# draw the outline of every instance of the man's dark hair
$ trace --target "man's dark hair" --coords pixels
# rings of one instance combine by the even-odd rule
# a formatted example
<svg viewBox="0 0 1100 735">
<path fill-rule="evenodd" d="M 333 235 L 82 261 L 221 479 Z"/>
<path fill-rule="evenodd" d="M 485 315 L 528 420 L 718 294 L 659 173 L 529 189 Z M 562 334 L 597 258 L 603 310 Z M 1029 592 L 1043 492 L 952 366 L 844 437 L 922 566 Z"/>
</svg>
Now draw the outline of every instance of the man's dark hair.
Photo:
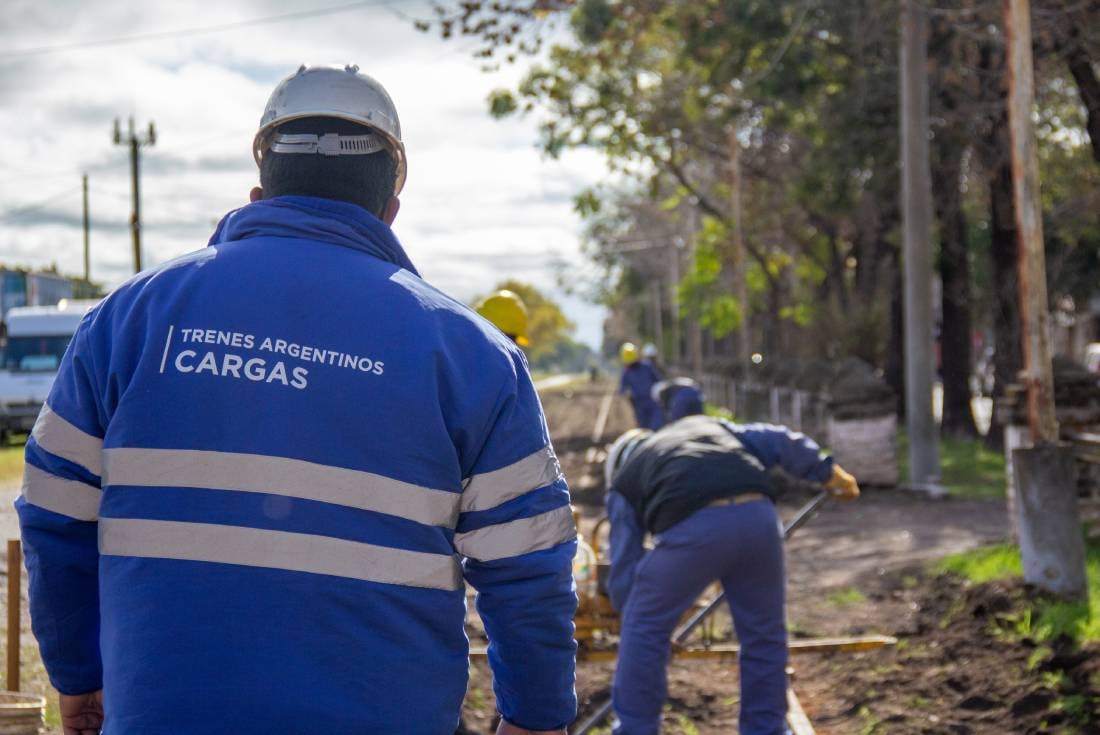
<svg viewBox="0 0 1100 735">
<path fill-rule="evenodd" d="M 394 195 L 396 166 L 393 156 L 384 150 L 368 155 L 328 156 L 319 154 L 281 153 L 265 151 L 261 160 L 260 179 L 265 198 L 287 195 L 313 196 L 357 204 L 379 217 L 389 198 Z M 361 135 L 371 132 L 366 127 L 341 119 L 314 117 L 290 121 L 278 127 L 276 132 L 295 134 L 309 133 L 319 135 L 334 133 L 345 135 Z"/>
</svg>

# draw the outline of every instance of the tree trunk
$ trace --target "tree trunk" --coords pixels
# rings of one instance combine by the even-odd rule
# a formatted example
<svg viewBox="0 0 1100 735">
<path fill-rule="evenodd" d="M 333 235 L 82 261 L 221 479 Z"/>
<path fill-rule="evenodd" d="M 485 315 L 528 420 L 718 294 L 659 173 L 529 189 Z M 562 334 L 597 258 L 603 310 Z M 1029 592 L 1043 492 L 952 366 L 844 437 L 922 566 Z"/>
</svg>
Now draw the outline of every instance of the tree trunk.
<svg viewBox="0 0 1100 735">
<path fill-rule="evenodd" d="M 1094 159 L 1100 164 L 1100 84 L 1091 61 L 1081 46 L 1077 44 L 1068 54 L 1067 63 L 1071 73 L 1077 85 L 1080 98 L 1085 106 L 1087 113 L 1087 129 L 1090 139 Z"/>
<path fill-rule="evenodd" d="M 977 436 L 977 430 L 973 416 L 970 387 L 972 367 L 970 300 L 971 290 L 967 243 L 967 230 L 960 186 L 962 146 L 946 143 L 940 147 L 937 170 L 934 177 L 939 184 L 935 191 L 936 214 L 939 220 L 941 248 L 939 266 L 942 285 L 941 302 L 942 317 L 941 344 L 941 373 L 943 388 L 943 406 L 941 431 L 946 434 Z"/>
<path fill-rule="evenodd" d="M 1014 213 L 1011 163 L 1006 155 L 996 167 L 990 183 L 990 215 L 993 303 L 993 321 L 995 338 L 994 373 L 994 400 L 1004 395 L 1005 386 L 1018 381 L 1018 375 L 1023 366 L 1017 271 L 1017 236 Z M 1003 442 L 1003 429 L 994 418 L 988 438 L 992 446 L 1001 447 Z M 995 139 L 1006 143 L 1002 150 L 1008 151 L 1006 119 L 999 115 Z"/>
<path fill-rule="evenodd" d="M 895 250 L 892 255 L 891 282 L 890 332 L 884 374 L 884 378 L 895 394 L 899 421 L 904 420 L 906 412 L 904 372 L 905 359 L 904 341 L 904 312 L 902 298 L 903 290 L 902 269 L 899 260 L 899 253 Z"/>
</svg>

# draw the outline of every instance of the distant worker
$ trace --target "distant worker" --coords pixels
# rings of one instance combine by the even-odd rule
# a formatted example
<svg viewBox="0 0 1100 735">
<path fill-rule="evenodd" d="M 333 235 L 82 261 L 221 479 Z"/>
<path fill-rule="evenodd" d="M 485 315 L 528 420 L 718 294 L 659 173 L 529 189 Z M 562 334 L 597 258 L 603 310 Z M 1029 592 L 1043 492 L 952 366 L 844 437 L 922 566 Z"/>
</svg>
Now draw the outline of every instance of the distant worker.
<svg viewBox="0 0 1100 735">
<path fill-rule="evenodd" d="M 17 502 L 29 573 L 32 622 L 50 680 L 58 691 L 65 735 L 153 733 L 254 735 L 274 733 L 387 733 L 449 735 L 456 729 L 468 679 L 464 581 L 479 590 L 477 605 L 488 636 L 501 733 L 559 733 L 575 717 L 572 560 L 578 545 L 567 491 L 521 351 L 471 310 L 423 281 L 391 230 L 407 168 L 397 112 L 383 87 L 357 67 L 302 67 L 275 87 L 253 142 L 260 180 L 247 205 L 223 217 L 207 247 L 131 278 L 86 316 L 74 337 L 27 445 L 23 495 Z"/>
<path fill-rule="evenodd" d="M 704 402 L 702 390 L 696 382 L 690 378 L 679 377 L 668 380 L 664 380 L 654 385 L 651 391 L 651 395 L 661 409 L 666 422 L 671 423 L 689 415 L 700 414 L 704 412 Z"/>
<path fill-rule="evenodd" d="M 652 343 L 645 343 L 641 352 L 641 358 L 643 362 L 646 362 L 653 366 L 659 375 L 662 371 L 660 365 L 658 348 Z"/>
<path fill-rule="evenodd" d="M 502 289 L 480 301 L 476 307 L 476 311 L 483 317 L 492 323 L 514 342 L 523 348 L 529 346 L 528 333 L 528 311 L 522 299 L 511 290 Z"/>
<path fill-rule="evenodd" d="M 653 399 L 651 394 L 653 386 L 661 380 L 661 375 L 651 363 L 640 359 L 638 348 L 632 342 L 625 342 L 620 349 L 620 358 L 623 365 L 620 381 L 619 393 L 629 395 L 638 427 L 655 430 L 663 424 L 663 417 L 659 406 Z"/>
<path fill-rule="evenodd" d="M 657 735 L 667 691 L 666 674 L 672 632 L 686 610 L 711 582 L 720 581 L 728 600 L 740 646 L 741 691 L 740 732 L 744 735 L 780 735 L 785 734 L 787 641 L 782 539 L 768 469 L 778 466 L 796 477 L 824 484 L 837 498 L 852 499 L 860 493 L 854 478 L 821 453 L 814 441 L 779 426 L 737 424 L 717 418 L 693 414 L 654 432 L 636 429 L 626 433 L 611 446 L 606 463 L 611 565 L 608 588 L 613 606 L 621 612 L 621 640 L 612 693 L 617 720 L 615 735 Z M 655 534 L 656 546 L 648 553 L 642 543 L 646 533 Z"/>
</svg>

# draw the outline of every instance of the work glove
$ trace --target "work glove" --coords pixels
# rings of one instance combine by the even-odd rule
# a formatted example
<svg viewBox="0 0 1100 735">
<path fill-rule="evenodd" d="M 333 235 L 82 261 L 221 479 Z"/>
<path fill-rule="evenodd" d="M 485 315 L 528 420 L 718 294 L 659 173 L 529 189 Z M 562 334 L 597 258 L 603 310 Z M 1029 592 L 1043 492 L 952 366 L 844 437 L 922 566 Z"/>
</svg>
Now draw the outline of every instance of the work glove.
<svg viewBox="0 0 1100 735">
<path fill-rule="evenodd" d="M 859 487 L 855 478 L 838 464 L 834 463 L 831 477 L 824 485 L 824 489 L 830 493 L 832 497 L 838 500 L 853 500 L 859 497 L 860 493 Z"/>
</svg>

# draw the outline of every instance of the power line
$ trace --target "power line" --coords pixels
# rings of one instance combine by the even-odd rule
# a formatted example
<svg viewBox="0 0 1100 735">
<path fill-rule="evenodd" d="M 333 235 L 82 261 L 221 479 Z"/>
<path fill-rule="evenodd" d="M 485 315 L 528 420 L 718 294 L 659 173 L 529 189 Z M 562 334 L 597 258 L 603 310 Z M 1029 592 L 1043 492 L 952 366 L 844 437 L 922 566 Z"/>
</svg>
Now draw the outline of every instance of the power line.
<svg viewBox="0 0 1100 735">
<path fill-rule="evenodd" d="M 10 209 L 0 214 L 0 221 L 17 218 L 44 208 L 50 204 L 67 196 L 81 190 L 80 185 L 55 194 L 47 198 L 34 203 Z"/>
<path fill-rule="evenodd" d="M 14 50 L 0 53 L 0 60 L 44 55 L 71 50 L 120 45 L 149 41 L 202 35 L 227 31 L 259 25 L 271 24 L 306 18 L 335 14 L 358 8 L 378 5 L 387 6 L 388 0 L 360 0 L 359 2 L 263 17 L 211 26 L 155 32 L 103 39 L 94 39 L 63 44 Z"/>
</svg>

